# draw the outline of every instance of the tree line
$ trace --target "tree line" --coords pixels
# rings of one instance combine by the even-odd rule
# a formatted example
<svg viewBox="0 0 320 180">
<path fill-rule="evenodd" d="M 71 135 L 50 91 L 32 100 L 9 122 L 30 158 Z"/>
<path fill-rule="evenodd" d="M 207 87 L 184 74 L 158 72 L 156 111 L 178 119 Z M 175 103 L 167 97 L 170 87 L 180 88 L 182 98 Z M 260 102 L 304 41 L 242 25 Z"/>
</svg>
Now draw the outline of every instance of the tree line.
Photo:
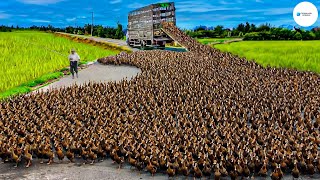
<svg viewBox="0 0 320 180">
<path fill-rule="evenodd" d="M 314 28 L 311 30 L 302 30 L 294 27 L 294 30 L 286 28 L 274 27 L 267 23 L 258 26 L 247 22 L 245 23 L 241 23 L 234 28 L 233 29 L 225 28 L 221 25 L 216 26 L 212 28 L 207 28 L 203 26 L 198 27 L 193 30 L 184 30 L 188 35 L 194 38 L 215 38 L 236 37 L 240 37 L 246 40 L 320 40 L 320 28 Z M 16 26 L 0 26 L 0 32 L 10 32 L 14 30 L 36 30 L 50 32 L 64 32 L 73 34 L 86 35 L 91 34 L 91 24 L 87 24 L 83 27 L 77 26 L 78 27 L 69 26 L 65 28 L 56 28 L 51 25 L 45 26 L 32 26 L 27 28 Z M 101 25 L 93 25 L 93 36 L 104 37 L 102 38 L 125 39 L 125 33 L 122 26 L 119 22 L 116 27 L 104 27 Z"/>
<path fill-rule="evenodd" d="M 7 26 L 1 25 L 0 28 L 0 32 L 11 32 L 15 30 L 35 30 L 49 32 L 62 32 L 74 34 L 83 35 L 87 35 L 91 34 L 91 25 L 87 23 L 84 27 L 76 26 L 78 27 L 69 26 L 65 28 L 58 28 L 51 26 L 53 25 L 43 26 L 35 26 L 27 27 L 11 26 Z M 117 27 L 104 27 L 101 25 L 94 25 L 93 28 L 93 36 L 103 37 L 104 38 L 123 39 L 125 35 L 123 31 L 122 25 L 118 22 Z"/>
<path fill-rule="evenodd" d="M 258 26 L 247 22 L 245 23 L 241 23 L 235 28 L 231 29 L 225 28 L 221 25 L 211 28 L 207 28 L 203 26 L 198 27 L 193 30 L 184 30 L 188 35 L 194 38 L 217 38 L 236 37 L 240 37 L 246 40 L 320 40 L 320 28 L 314 28 L 311 30 L 303 30 L 295 27 L 292 29 L 278 27 L 274 27 L 267 23 L 266 24 L 262 24 Z"/>
</svg>

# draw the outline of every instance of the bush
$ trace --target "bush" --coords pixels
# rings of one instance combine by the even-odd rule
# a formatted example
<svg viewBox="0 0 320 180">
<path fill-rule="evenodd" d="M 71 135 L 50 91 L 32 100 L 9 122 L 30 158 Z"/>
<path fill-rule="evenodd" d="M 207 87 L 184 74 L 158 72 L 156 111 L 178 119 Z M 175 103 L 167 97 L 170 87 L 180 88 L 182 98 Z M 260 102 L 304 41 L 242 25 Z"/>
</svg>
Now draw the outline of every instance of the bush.
<svg viewBox="0 0 320 180">
<path fill-rule="evenodd" d="M 297 40 L 301 40 L 302 38 L 302 36 L 300 32 L 298 32 L 294 35 L 294 39 Z"/>
<path fill-rule="evenodd" d="M 246 33 L 243 40 L 260 40 L 261 38 L 259 32 L 254 32 L 250 33 Z"/>
</svg>

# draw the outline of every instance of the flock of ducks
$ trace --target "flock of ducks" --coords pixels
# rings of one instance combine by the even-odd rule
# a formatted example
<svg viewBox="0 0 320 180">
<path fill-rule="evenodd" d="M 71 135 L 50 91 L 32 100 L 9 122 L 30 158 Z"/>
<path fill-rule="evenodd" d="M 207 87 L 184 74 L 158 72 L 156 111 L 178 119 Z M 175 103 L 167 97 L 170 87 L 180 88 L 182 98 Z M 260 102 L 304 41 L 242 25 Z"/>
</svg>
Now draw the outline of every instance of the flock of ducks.
<svg viewBox="0 0 320 180">
<path fill-rule="evenodd" d="M 161 172 L 171 177 L 178 175 L 200 178 L 205 176 L 217 179 L 228 176 L 232 179 L 260 176 L 264 177 L 269 176 L 273 179 L 280 179 L 286 174 L 291 174 L 296 179 L 302 174 L 312 176 L 320 171 L 320 156 L 319 152 L 320 136 L 319 132 L 320 116 L 320 76 L 314 73 L 284 69 L 264 68 L 257 64 L 227 53 L 223 53 L 210 47 L 200 44 L 186 35 L 173 25 L 164 23 L 163 28 L 190 51 L 186 52 L 155 51 L 139 51 L 129 54 L 121 53 L 116 56 L 101 58 L 99 62 L 105 64 L 127 64 L 136 66 L 142 69 L 142 73 L 129 81 L 125 80 L 107 83 L 89 83 L 83 86 L 73 86 L 42 93 L 16 97 L 0 103 L 0 157 L 3 162 L 10 161 L 17 166 L 24 161 L 28 168 L 36 157 L 42 163 L 44 159 L 50 164 L 57 160 L 61 161 L 67 158 L 71 163 L 76 159 L 82 159 L 83 163 L 94 163 L 109 157 L 121 167 L 125 162 L 139 171 L 146 170 L 152 175 Z"/>
</svg>

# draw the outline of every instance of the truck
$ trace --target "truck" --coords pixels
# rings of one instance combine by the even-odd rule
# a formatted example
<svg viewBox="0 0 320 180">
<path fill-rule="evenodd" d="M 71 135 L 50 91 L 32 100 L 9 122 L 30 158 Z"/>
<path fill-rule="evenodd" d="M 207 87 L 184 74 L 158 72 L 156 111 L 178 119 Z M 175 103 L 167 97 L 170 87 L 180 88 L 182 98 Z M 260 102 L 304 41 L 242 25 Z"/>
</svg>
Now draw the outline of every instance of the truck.
<svg viewBox="0 0 320 180">
<path fill-rule="evenodd" d="M 128 22 L 126 38 L 127 44 L 132 47 L 141 48 L 158 48 L 162 49 L 165 48 L 165 44 L 173 42 L 174 40 L 168 36 L 165 32 L 161 30 L 161 22 L 168 22 L 172 23 L 176 26 L 176 22 L 175 9 L 174 2 L 167 2 L 165 3 L 158 3 L 149 5 L 129 12 L 128 17 Z"/>
</svg>

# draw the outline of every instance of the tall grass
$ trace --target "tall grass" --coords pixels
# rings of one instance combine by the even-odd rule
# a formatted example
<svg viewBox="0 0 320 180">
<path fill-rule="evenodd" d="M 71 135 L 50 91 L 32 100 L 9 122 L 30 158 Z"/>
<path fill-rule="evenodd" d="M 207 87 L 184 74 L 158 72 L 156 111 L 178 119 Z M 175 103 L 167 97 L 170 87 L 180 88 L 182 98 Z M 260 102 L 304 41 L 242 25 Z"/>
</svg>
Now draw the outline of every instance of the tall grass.
<svg viewBox="0 0 320 180">
<path fill-rule="evenodd" d="M 260 64 L 264 66 L 281 67 L 289 68 L 298 70 L 307 71 L 311 71 L 315 72 L 320 73 L 320 41 L 245 41 L 241 42 L 227 44 L 223 44 L 215 45 L 214 47 L 220 50 L 226 52 L 226 51 L 240 56 L 241 57 L 245 57 L 249 60 L 253 60 Z"/>
<path fill-rule="evenodd" d="M 99 58 L 119 53 L 119 51 L 112 50 L 108 50 L 95 46 L 74 42 L 68 39 L 60 37 L 57 37 L 51 34 L 40 32 L 17 31 L 17 32 L 6 33 L 0 32 L 0 92 L 3 92 L 9 89 L 20 85 L 23 83 L 31 81 L 44 75 L 50 73 L 68 66 L 69 64 L 67 57 L 71 48 L 75 48 L 80 56 L 82 61 L 92 61 Z"/>
<path fill-rule="evenodd" d="M 200 38 L 202 39 L 197 39 L 197 41 L 201 43 L 206 45 L 212 43 L 223 43 L 223 42 L 235 39 L 237 38 Z"/>
</svg>

